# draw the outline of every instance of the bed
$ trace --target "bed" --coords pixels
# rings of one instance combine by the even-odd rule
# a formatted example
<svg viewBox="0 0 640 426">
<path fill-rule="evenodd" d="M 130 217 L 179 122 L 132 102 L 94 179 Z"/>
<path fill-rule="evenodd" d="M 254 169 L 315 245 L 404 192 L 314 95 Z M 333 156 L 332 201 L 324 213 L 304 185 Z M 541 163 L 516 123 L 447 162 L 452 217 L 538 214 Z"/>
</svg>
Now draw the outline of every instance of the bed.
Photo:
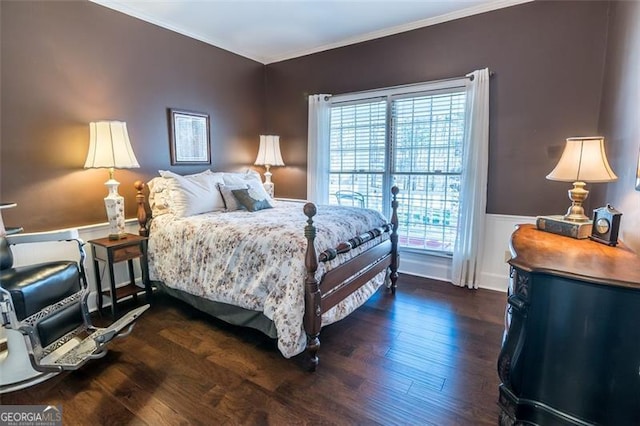
<svg viewBox="0 0 640 426">
<path fill-rule="evenodd" d="M 155 178 L 147 184 L 136 181 L 139 233 L 148 237 L 148 258 L 150 279 L 163 291 L 213 316 L 233 324 L 255 328 L 276 339 L 280 351 L 287 359 L 305 351 L 308 370 L 315 371 L 318 364 L 319 337 L 321 328 L 345 317 L 359 307 L 384 284 L 395 295 L 398 275 L 397 188 L 393 188 L 391 198 L 392 213 L 390 223 L 379 213 L 372 210 L 343 206 L 317 206 L 312 203 L 273 200 L 263 193 L 259 177 L 251 173 L 206 173 L 182 177 L 169 172 L 161 172 L 162 178 Z M 259 205 L 245 204 L 242 196 L 247 196 Z M 189 186 L 194 182 L 203 183 L 204 190 Z M 185 194 L 190 192 L 191 202 L 184 203 Z M 176 200 L 187 209 L 175 208 Z M 205 199 L 207 205 L 192 207 Z"/>
</svg>

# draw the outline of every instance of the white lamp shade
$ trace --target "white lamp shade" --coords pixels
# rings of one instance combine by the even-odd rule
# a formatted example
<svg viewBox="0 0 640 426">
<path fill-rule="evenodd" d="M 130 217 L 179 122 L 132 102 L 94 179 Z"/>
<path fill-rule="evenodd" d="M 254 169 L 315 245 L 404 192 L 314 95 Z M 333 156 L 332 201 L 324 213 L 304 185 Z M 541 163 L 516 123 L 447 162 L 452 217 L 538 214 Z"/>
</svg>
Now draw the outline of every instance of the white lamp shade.
<svg viewBox="0 0 640 426">
<path fill-rule="evenodd" d="M 125 122 L 115 121 L 90 122 L 90 144 L 84 168 L 136 168 L 140 167 L 134 154 L 129 138 Z"/>
<path fill-rule="evenodd" d="M 604 148 L 604 137 L 576 137 L 567 139 L 565 148 L 559 161 L 555 168 L 545 178 L 552 180 L 570 182 L 580 181 L 585 182 L 606 182 L 615 181 L 617 177 L 608 163 Z"/>
<path fill-rule="evenodd" d="M 279 136 L 271 135 L 260 135 L 260 143 L 258 155 L 254 164 L 258 165 L 281 166 L 285 166 L 281 155 L 279 143 Z"/>
</svg>

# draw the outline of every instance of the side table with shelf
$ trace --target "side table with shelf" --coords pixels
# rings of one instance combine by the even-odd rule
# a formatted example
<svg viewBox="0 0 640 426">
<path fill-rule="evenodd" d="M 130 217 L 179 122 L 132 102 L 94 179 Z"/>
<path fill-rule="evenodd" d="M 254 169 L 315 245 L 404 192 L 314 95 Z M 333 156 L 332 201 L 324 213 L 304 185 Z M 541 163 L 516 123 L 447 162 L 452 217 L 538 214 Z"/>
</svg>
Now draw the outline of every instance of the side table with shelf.
<svg viewBox="0 0 640 426">
<path fill-rule="evenodd" d="M 148 273 L 147 254 L 146 248 L 147 237 L 127 233 L 126 239 L 112 240 L 107 237 L 88 241 L 92 249 L 94 271 L 98 295 L 98 311 L 102 313 L 103 299 L 105 295 L 111 299 L 111 308 L 113 319 L 117 319 L 117 304 L 118 300 L 131 295 L 136 299 L 138 293 L 144 291 L 146 296 L 147 302 L 151 302 L 152 291 Z M 115 286 L 114 264 L 127 260 L 128 265 L 129 281 L 127 285 L 119 287 Z M 133 259 L 139 259 L 142 275 L 143 288 L 136 286 L 133 265 Z M 109 289 L 103 290 L 99 267 L 99 262 L 104 262 L 109 276 Z"/>
</svg>

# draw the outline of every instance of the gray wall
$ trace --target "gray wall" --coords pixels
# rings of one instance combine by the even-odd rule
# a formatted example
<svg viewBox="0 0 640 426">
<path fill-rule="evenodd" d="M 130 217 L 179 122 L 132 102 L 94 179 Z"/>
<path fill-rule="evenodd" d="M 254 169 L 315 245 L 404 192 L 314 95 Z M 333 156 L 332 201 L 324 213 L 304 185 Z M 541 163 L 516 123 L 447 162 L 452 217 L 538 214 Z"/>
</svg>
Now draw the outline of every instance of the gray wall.
<svg viewBox="0 0 640 426">
<path fill-rule="evenodd" d="M 121 183 L 120 192 L 126 199 L 127 217 L 135 217 L 135 208 L 133 182 L 138 179 L 147 180 L 157 174 L 157 170 L 170 168 L 167 108 L 179 108 L 208 113 L 211 119 L 212 168 L 226 170 L 247 166 L 255 160 L 258 140 L 264 121 L 264 65 L 86 1 L 1 1 L 1 73 L 2 101 L 0 200 L 18 202 L 18 207 L 4 212 L 6 225 L 21 225 L 31 231 L 106 222 L 103 199 L 107 192 L 103 184 L 108 178 L 107 170 L 83 170 L 88 146 L 88 122 L 104 119 L 119 119 L 127 122 L 132 146 L 142 168 L 116 171 L 116 177 Z M 192 172 L 206 167 L 176 166 L 174 170 L 180 173 Z"/>
<path fill-rule="evenodd" d="M 544 177 L 554 166 L 567 136 L 595 134 L 607 128 L 613 137 L 621 95 L 605 98 L 602 116 L 600 106 L 608 23 L 608 2 L 533 2 L 266 66 L 86 1 L 74 2 L 51 1 L 5 2 L 0 2 L 2 114 L 0 164 L 0 201 L 17 201 L 20 207 L 4 212 L 7 225 L 24 225 L 29 231 L 104 222 L 105 170 L 82 170 L 88 143 L 88 122 L 103 119 L 120 119 L 128 122 L 132 144 L 142 168 L 116 172 L 127 202 L 127 217 L 134 216 L 132 181 L 152 178 L 158 169 L 170 168 L 166 109 L 172 106 L 211 114 L 212 168 L 223 171 L 248 166 L 255 160 L 258 133 L 279 133 L 286 167 L 272 169 L 278 197 L 306 197 L 307 94 L 327 92 L 336 94 L 457 76 L 485 66 L 496 72 L 491 82 L 491 114 L 488 213 L 528 215 L 561 213 L 570 204 L 566 194 L 569 184 L 547 181 Z M 611 17 L 627 29 L 609 40 L 609 53 L 615 65 L 607 66 L 607 92 L 622 94 L 633 81 L 633 64 L 614 49 L 630 35 L 633 19 L 619 12 Z M 629 194 L 622 186 L 601 184 L 593 186 L 587 209 L 603 204 L 607 190 L 616 191 L 607 197 L 619 204 Z M 616 162 L 628 162 L 628 147 L 611 160 L 620 175 Z M 205 167 L 176 166 L 172 169 L 185 174 Z M 625 7 L 637 14 L 636 3 L 616 3 L 616 10 Z M 608 141 L 611 150 L 621 136 Z M 632 117 L 624 122 L 631 129 Z"/>
<path fill-rule="evenodd" d="M 640 253 L 640 192 L 634 190 L 640 145 L 640 2 L 612 2 L 603 94 L 600 122 L 601 133 L 607 138 L 607 152 L 612 167 L 619 178 L 617 182 L 606 184 L 606 194 L 605 199 L 623 213 L 621 221 L 621 239 L 629 246 Z"/>
<path fill-rule="evenodd" d="M 322 93 L 337 94 L 459 76 L 479 68 L 488 67 L 495 72 L 490 88 L 490 150 L 487 212 L 520 215 L 563 214 L 570 203 L 566 193 L 571 184 L 548 181 L 544 177 L 555 167 L 566 137 L 597 134 L 607 28 L 607 2 L 533 2 L 312 55 L 267 65 L 267 121 L 272 131 L 280 135 L 286 167 L 273 169 L 277 194 L 286 197 L 306 197 L 306 184 L 307 94 Z M 596 195 L 591 201 L 595 205 L 602 204 Z"/>
</svg>

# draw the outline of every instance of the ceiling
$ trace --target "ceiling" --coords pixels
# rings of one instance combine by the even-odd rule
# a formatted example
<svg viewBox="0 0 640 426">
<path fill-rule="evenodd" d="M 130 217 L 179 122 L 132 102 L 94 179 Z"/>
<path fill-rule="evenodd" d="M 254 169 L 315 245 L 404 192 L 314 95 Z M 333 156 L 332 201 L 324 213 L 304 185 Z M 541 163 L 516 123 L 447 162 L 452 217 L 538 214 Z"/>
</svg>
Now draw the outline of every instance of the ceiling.
<svg viewBox="0 0 640 426">
<path fill-rule="evenodd" d="M 91 0 L 99 4 L 257 61 L 266 64 L 385 36 L 526 2 L 530 0 L 265 0 Z"/>
</svg>

